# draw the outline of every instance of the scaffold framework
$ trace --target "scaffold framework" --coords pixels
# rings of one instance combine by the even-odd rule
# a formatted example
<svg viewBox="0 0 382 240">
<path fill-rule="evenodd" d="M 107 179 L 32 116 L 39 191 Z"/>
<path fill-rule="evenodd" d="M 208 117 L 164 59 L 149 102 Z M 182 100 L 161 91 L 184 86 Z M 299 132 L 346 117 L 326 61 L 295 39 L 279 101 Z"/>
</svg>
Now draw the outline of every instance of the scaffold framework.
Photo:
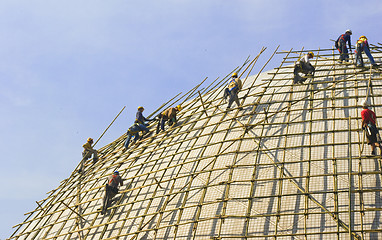
<svg viewBox="0 0 382 240">
<path fill-rule="evenodd" d="M 377 68 L 358 69 L 352 64 L 339 63 L 337 49 L 297 50 L 281 51 L 277 48 L 262 67 L 255 65 L 267 49 L 263 47 L 254 59 L 246 59 L 243 65 L 238 67 L 221 79 L 216 79 L 205 86 L 207 78 L 185 94 L 181 93 L 159 107 L 150 117 L 175 104 L 182 104 L 183 110 L 179 113 L 178 124 L 156 135 L 154 122 L 149 128 L 151 132 L 148 137 L 131 146 L 126 152 L 122 151 L 126 135 L 99 149 L 100 160 L 95 163 L 91 161 L 80 163 L 70 176 L 66 179 L 44 199 L 36 202 L 37 208 L 27 214 L 25 221 L 15 226 L 15 231 L 9 239 L 237 239 L 382 239 L 381 213 L 382 207 L 381 193 L 382 157 L 370 157 L 361 123 L 361 101 L 367 99 L 378 116 L 382 116 L 382 85 L 381 70 Z M 314 77 L 299 85 L 293 84 L 293 65 L 299 57 L 310 51 L 314 52 L 316 58 L 311 61 L 316 70 Z M 114 170 L 118 170 L 125 183 L 104 216 L 100 212 L 106 179 Z M 236 107 L 227 111 L 223 96 L 223 91 L 232 72 L 238 72 L 244 82 L 239 97 L 243 110 Z M 370 47 L 376 62 L 382 63 L 382 43 Z M 284 57 L 279 66 L 267 72 L 263 72 L 275 55 Z M 251 75 L 255 66 L 259 69 L 257 74 Z"/>
</svg>

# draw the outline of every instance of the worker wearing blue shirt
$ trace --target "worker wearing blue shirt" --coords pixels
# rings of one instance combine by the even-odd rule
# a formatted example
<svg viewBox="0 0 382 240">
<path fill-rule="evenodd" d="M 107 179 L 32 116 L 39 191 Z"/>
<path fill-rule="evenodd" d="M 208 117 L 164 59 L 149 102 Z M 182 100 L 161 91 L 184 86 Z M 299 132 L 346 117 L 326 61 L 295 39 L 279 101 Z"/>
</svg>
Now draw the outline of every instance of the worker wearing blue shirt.
<svg viewBox="0 0 382 240">
<path fill-rule="evenodd" d="M 340 53 L 340 61 L 344 61 L 348 62 L 349 60 L 349 56 L 348 52 L 350 51 L 351 53 L 351 38 L 352 32 L 349 28 L 348 30 L 346 30 L 345 34 L 340 35 L 336 41 L 335 46 L 336 44 L 336 47 Z M 349 47 L 349 51 L 348 50 L 347 47 L 346 43 L 348 43 Z"/>
</svg>

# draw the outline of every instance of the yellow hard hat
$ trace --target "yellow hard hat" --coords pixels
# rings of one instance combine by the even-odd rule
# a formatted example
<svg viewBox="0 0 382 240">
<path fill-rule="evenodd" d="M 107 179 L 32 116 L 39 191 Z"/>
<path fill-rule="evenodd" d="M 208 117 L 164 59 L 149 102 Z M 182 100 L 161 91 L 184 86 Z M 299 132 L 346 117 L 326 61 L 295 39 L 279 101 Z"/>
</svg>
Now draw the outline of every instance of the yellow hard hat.
<svg viewBox="0 0 382 240">
<path fill-rule="evenodd" d="M 362 39 L 363 38 L 367 40 L 366 36 L 363 35 L 362 37 L 361 35 L 359 39 Z"/>
<path fill-rule="evenodd" d="M 138 110 L 141 109 L 145 110 L 144 109 L 144 107 L 140 106 L 139 105 Z"/>
<path fill-rule="evenodd" d="M 238 75 L 235 71 L 232 75 L 232 77 L 238 77 Z"/>
<path fill-rule="evenodd" d="M 93 140 L 92 138 L 88 138 L 87 141 L 88 142 L 94 141 Z"/>
<path fill-rule="evenodd" d="M 182 109 L 181 105 L 177 105 L 176 107 L 178 110 L 179 111 L 183 110 Z"/>
<path fill-rule="evenodd" d="M 312 55 L 310 56 L 314 57 L 314 53 L 313 52 L 309 52 L 308 55 Z"/>
</svg>

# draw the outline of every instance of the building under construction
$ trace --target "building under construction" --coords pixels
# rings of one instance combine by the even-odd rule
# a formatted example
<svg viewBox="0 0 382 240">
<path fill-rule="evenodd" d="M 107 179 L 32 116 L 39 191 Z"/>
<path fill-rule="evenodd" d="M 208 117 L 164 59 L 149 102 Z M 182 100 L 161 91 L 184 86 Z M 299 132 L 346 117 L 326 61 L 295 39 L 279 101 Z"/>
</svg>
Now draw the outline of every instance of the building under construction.
<svg viewBox="0 0 382 240">
<path fill-rule="evenodd" d="M 91 160 L 80 163 L 68 178 L 64 180 L 42 200 L 38 201 L 34 210 L 26 214 L 25 221 L 17 225 L 11 239 L 198 239 L 382 239 L 381 157 L 371 157 L 361 125 L 361 101 L 367 99 L 378 116 L 382 117 L 382 81 L 380 68 L 368 68 L 360 69 L 351 64 L 338 63 L 339 55 L 337 49 L 297 50 L 282 51 L 278 48 L 273 52 L 263 48 L 255 58 L 249 59 L 224 77 L 208 83 L 204 81 L 184 95 L 180 94 L 161 106 L 151 117 L 170 106 L 181 104 L 183 109 L 178 115 L 178 123 L 157 135 L 155 122 L 149 128 L 152 133 L 123 152 L 124 134 L 113 142 L 99 149 L 100 160 L 94 164 Z M 227 111 L 223 96 L 223 91 L 232 72 L 238 72 L 243 82 L 243 89 L 238 93 L 243 109 L 235 108 Z M 311 62 L 316 69 L 315 75 L 303 84 L 293 84 L 293 67 L 298 58 L 310 51 L 314 52 L 315 57 Z M 119 171 L 125 183 L 104 215 L 100 212 L 107 179 L 115 170 Z M 382 61 L 382 43 L 369 47 L 377 63 Z M 284 57 L 272 71 L 262 72 L 274 56 Z M 265 65 L 260 66 L 256 64 L 261 57 Z M 252 71 L 255 65 L 259 72 Z"/>
</svg>

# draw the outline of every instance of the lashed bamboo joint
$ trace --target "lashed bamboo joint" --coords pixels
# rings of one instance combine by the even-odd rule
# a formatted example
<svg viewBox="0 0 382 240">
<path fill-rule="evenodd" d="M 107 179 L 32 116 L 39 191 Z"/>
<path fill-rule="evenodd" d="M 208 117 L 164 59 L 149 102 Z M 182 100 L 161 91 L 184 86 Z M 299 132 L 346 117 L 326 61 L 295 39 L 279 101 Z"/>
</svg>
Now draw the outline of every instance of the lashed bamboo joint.
<svg viewBox="0 0 382 240">
<path fill-rule="evenodd" d="M 266 237 L 270 239 L 377 239 L 382 238 L 381 211 L 382 207 L 381 192 L 382 163 L 380 158 L 367 156 L 368 148 L 361 128 L 360 101 L 366 98 L 370 99 L 377 116 L 382 117 L 382 80 L 379 69 L 360 70 L 351 65 L 342 65 L 337 62 L 338 52 L 334 49 L 274 51 L 259 69 L 257 74 L 250 75 L 266 49 L 262 48 L 254 59 L 247 59 L 242 66 L 236 68 L 220 80 L 216 79 L 203 88 L 207 78 L 185 94 L 181 93 L 160 106 L 150 117 L 170 106 L 181 104 L 183 109 L 179 114 L 179 121 L 177 125 L 159 134 L 154 133 L 125 152 L 121 151 L 126 134 L 98 150 L 101 160 L 96 163 L 83 162 L 83 174 L 78 174 L 77 169 L 43 200 L 37 202 L 36 209 L 28 213 L 25 221 L 15 226 L 16 230 L 10 239 L 262 239 Z M 293 63 L 302 55 L 312 50 L 316 56 L 312 63 L 317 70 L 314 78 L 301 85 L 293 85 Z M 238 72 L 243 79 L 244 86 L 239 94 L 240 102 L 244 109 L 235 108 L 226 112 L 222 97 L 228 79 L 232 72 Z M 117 169 L 126 182 L 105 215 L 100 214 L 105 181 L 106 177 Z M 262 73 L 276 54 L 283 55 L 282 64 L 270 71 Z M 382 62 L 382 44 L 371 46 L 372 53 L 377 62 Z M 156 132 L 154 124 L 149 129 Z"/>
</svg>

